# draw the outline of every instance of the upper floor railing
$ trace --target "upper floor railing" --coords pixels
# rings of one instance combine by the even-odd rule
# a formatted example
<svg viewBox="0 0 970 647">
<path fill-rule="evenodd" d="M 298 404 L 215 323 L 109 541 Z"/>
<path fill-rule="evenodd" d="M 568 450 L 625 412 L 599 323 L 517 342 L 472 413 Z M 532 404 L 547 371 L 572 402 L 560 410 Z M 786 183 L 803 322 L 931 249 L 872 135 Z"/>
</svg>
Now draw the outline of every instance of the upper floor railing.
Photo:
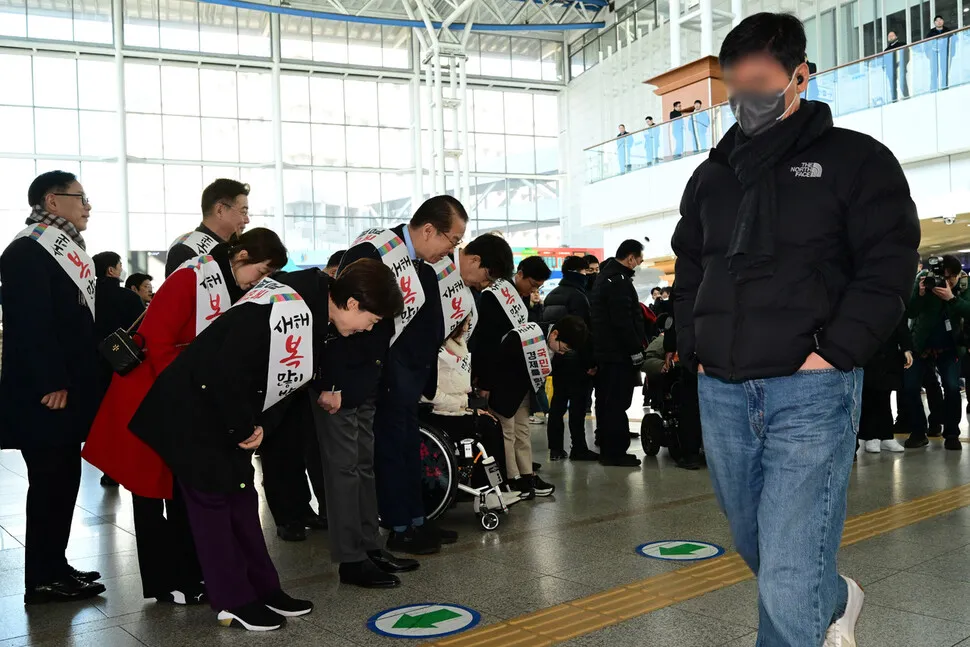
<svg viewBox="0 0 970 647">
<path fill-rule="evenodd" d="M 812 76 L 804 96 L 808 99 L 822 101 L 829 104 L 835 117 L 904 100 L 912 97 L 931 93 L 970 82 L 970 26 L 963 29 L 852 62 Z M 736 121 L 729 106 L 725 103 L 607 141 L 585 149 L 588 184 L 656 164 L 708 152 Z M 954 128 L 964 128 L 963 120 L 954 120 Z"/>
</svg>

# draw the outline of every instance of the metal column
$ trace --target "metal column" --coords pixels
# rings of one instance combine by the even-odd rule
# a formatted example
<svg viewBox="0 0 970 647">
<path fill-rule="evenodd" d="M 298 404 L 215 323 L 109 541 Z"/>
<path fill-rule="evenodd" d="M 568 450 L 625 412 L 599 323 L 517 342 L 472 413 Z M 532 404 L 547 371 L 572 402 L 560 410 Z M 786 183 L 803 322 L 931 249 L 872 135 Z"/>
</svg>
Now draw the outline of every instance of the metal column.
<svg viewBox="0 0 970 647">
<path fill-rule="evenodd" d="M 670 18 L 669 22 L 670 30 L 670 61 L 671 69 L 679 67 L 681 59 L 681 28 L 680 24 L 681 20 L 681 0 L 671 0 L 669 5 L 670 13 Z"/>
<path fill-rule="evenodd" d="M 712 0 L 700 0 L 699 6 L 700 14 L 700 54 L 702 57 L 707 56 L 711 56 L 715 54 L 714 48 L 713 27 L 713 4 Z"/>
<path fill-rule="evenodd" d="M 117 157 L 119 184 L 119 202 L 122 231 L 123 249 L 119 250 L 129 273 L 133 272 L 130 261 L 130 234 L 128 184 L 126 113 L 125 90 L 125 78 L 123 48 L 123 30 L 124 26 L 123 5 L 123 0 L 113 0 L 112 9 L 114 52 L 116 71 L 118 142 L 118 150 Z"/>
</svg>

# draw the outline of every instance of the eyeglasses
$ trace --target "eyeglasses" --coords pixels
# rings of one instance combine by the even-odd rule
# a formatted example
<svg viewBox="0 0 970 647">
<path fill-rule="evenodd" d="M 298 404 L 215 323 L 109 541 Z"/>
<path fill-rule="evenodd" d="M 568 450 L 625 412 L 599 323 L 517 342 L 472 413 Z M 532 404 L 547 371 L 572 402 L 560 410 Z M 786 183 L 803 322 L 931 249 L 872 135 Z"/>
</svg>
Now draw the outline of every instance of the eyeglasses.
<svg viewBox="0 0 970 647">
<path fill-rule="evenodd" d="M 86 194 L 82 193 L 53 193 L 51 194 L 57 196 L 76 197 L 80 198 L 81 202 L 83 206 L 89 206 L 90 202 Z"/>
<path fill-rule="evenodd" d="M 458 237 L 457 240 L 445 232 L 441 232 L 440 230 L 436 230 L 437 234 L 438 234 L 446 238 L 451 243 L 453 247 L 458 247 L 463 241 L 462 237 Z"/>
</svg>

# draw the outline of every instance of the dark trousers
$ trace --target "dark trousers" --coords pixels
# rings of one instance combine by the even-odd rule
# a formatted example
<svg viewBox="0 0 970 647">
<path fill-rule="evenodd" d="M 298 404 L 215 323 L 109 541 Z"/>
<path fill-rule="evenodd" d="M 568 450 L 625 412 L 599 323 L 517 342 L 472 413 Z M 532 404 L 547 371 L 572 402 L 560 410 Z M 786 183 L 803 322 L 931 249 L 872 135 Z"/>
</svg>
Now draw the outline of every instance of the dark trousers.
<svg viewBox="0 0 970 647">
<path fill-rule="evenodd" d="M 389 528 L 407 526 L 424 517 L 421 483 L 420 435 L 418 429 L 418 401 L 401 401 L 387 395 L 378 400 L 374 421 L 375 469 L 378 503 L 382 527 Z"/>
<path fill-rule="evenodd" d="M 375 406 L 371 400 L 355 408 L 342 408 L 332 415 L 314 404 L 312 410 L 323 468 L 329 526 L 331 560 L 335 563 L 359 562 L 367 559 L 367 552 L 381 549 L 383 544 L 378 525 L 378 509 L 374 465 L 374 426 Z M 311 390 L 310 395 L 315 401 L 320 394 Z"/>
<path fill-rule="evenodd" d="M 894 435 L 894 424 L 891 407 L 891 391 L 882 389 L 868 388 L 864 385 L 863 389 L 858 438 L 863 441 L 874 440 L 891 440 Z"/>
<path fill-rule="evenodd" d="M 29 485 L 26 500 L 25 584 L 27 588 L 51 583 L 68 575 L 68 563 L 65 554 L 70 535 L 74 509 L 79 489 L 81 473 L 80 445 L 63 446 L 21 450 L 27 468 Z"/>
<path fill-rule="evenodd" d="M 959 382 L 961 374 L 961 363 L 955 351 L 947 351 L 936 357 L 915 357 L 913 366 L 904 372 L 904 388 L 906 419 L 911 433 L 925 433 L 927 429 L 927 420 L 922 402 L 921 391 L 927 370 L 931 370 L 934 364 L 942 379 L 943 387 L 943 405 L 942 409 L 943 419 L 939 421 L 943 426 L 943 436 L 948 437 L 959 437 L 959 426 L 962 416 L 962 401 Z"/>
<path fill-rule="evenodd" d="M 132 502 L 138 559 L 144 598 L 155 598 L 176 590 L 184 591 L 198 589 L 203 578 L 193 539 L 182 492 L 176 483 L 173 489 L 173 498 L 169 500 L 153 499 L 132 494 Z"/>
<path fill-rule="evenodd" d="M 686 456 L 694 456 L 699 454 L 702 444 L 702 433 L 698 393 L 698 378 L 696 373 L 683 367 L 679 372 L 680 388 L 678 396 L 682 398 L 680 405 L 678 432 L 678 437 L 681 449 Z"/>
<path fill-rule="evenodd" d="M 547 438 L 550 451 L 563 451 L 565 426 L 563 418 L 568 410 L 571 450 L 589 450 L 586 441 L 585 418 L 588 403 L 589 379 L 582 367 L 568 365 L 561 368 L 557 366 L 552 377 L 553 383 L 553 394 L 547 419 Z"/>
<path fill-rule="evenodd" d="M 326 517 L 324 478 L 320 451 L 311 407 L 316 406 L 308 391 L 294 397 L 277 429 L 267 437 L 260 450 L 264 494 L 276 525 L 296 524 L 303 523 L 305 516 L 314 514 L 310 504 L 311 494 L 307 479 L 308 473 L 320 508 L 320 517 Z"/>
<path fill-rule="evenodd" d="M 923 389 L 926 394 L 929 411 L 929 424 L 943 426 L 945 419 L 945 400 L 938 373 L 936 367 L 933 363 L 926 363 L 924 368 L 923 381 Z"/>
<path fill-rule="evenodd" d="M 180 483 L 211 606 L 217 611 L 237 608 L 264 599 L 281 588 L 277 572 L 267 550 L 260 523 L 256 488 L 250 485 L 230 494 L 200 492 Z"/>
<path fill-rule="evenodd" d="M 613 363 L 600 363 L 596 377 L 596 408 L 597 428 L 601 451 L 604 457 L 617 457 L 626 453 L 630 445 L 630 435 L 629 420 L 626 412 L 632 404 L 633 391 L 637 383 L 637 370 L 631 364 Z"/>
</svg>

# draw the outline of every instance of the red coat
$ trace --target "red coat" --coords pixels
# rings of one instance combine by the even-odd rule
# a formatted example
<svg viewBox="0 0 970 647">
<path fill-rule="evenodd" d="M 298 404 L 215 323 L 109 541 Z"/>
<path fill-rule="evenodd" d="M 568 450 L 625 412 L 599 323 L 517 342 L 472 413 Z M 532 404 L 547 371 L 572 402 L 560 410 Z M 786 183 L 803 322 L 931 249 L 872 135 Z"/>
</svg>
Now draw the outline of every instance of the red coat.
<svg viewBox="0 0 970 647">
<path fill-rule="evenodd" d="M 128 424 L 158 376 L 196 336 L 196 282 L 194 269 L 186 268 L 173 273 L 165 282 L 154 297 L 139 329 L 145 341 L 145 360 L 126 376 L 113 375 L 110 386 L 102 402 L 81 456 L 136 495 L 159 499 L 172 498 L 173 479 L 169 468 L 151 448 L 129 431 Z"/>
</svg>

